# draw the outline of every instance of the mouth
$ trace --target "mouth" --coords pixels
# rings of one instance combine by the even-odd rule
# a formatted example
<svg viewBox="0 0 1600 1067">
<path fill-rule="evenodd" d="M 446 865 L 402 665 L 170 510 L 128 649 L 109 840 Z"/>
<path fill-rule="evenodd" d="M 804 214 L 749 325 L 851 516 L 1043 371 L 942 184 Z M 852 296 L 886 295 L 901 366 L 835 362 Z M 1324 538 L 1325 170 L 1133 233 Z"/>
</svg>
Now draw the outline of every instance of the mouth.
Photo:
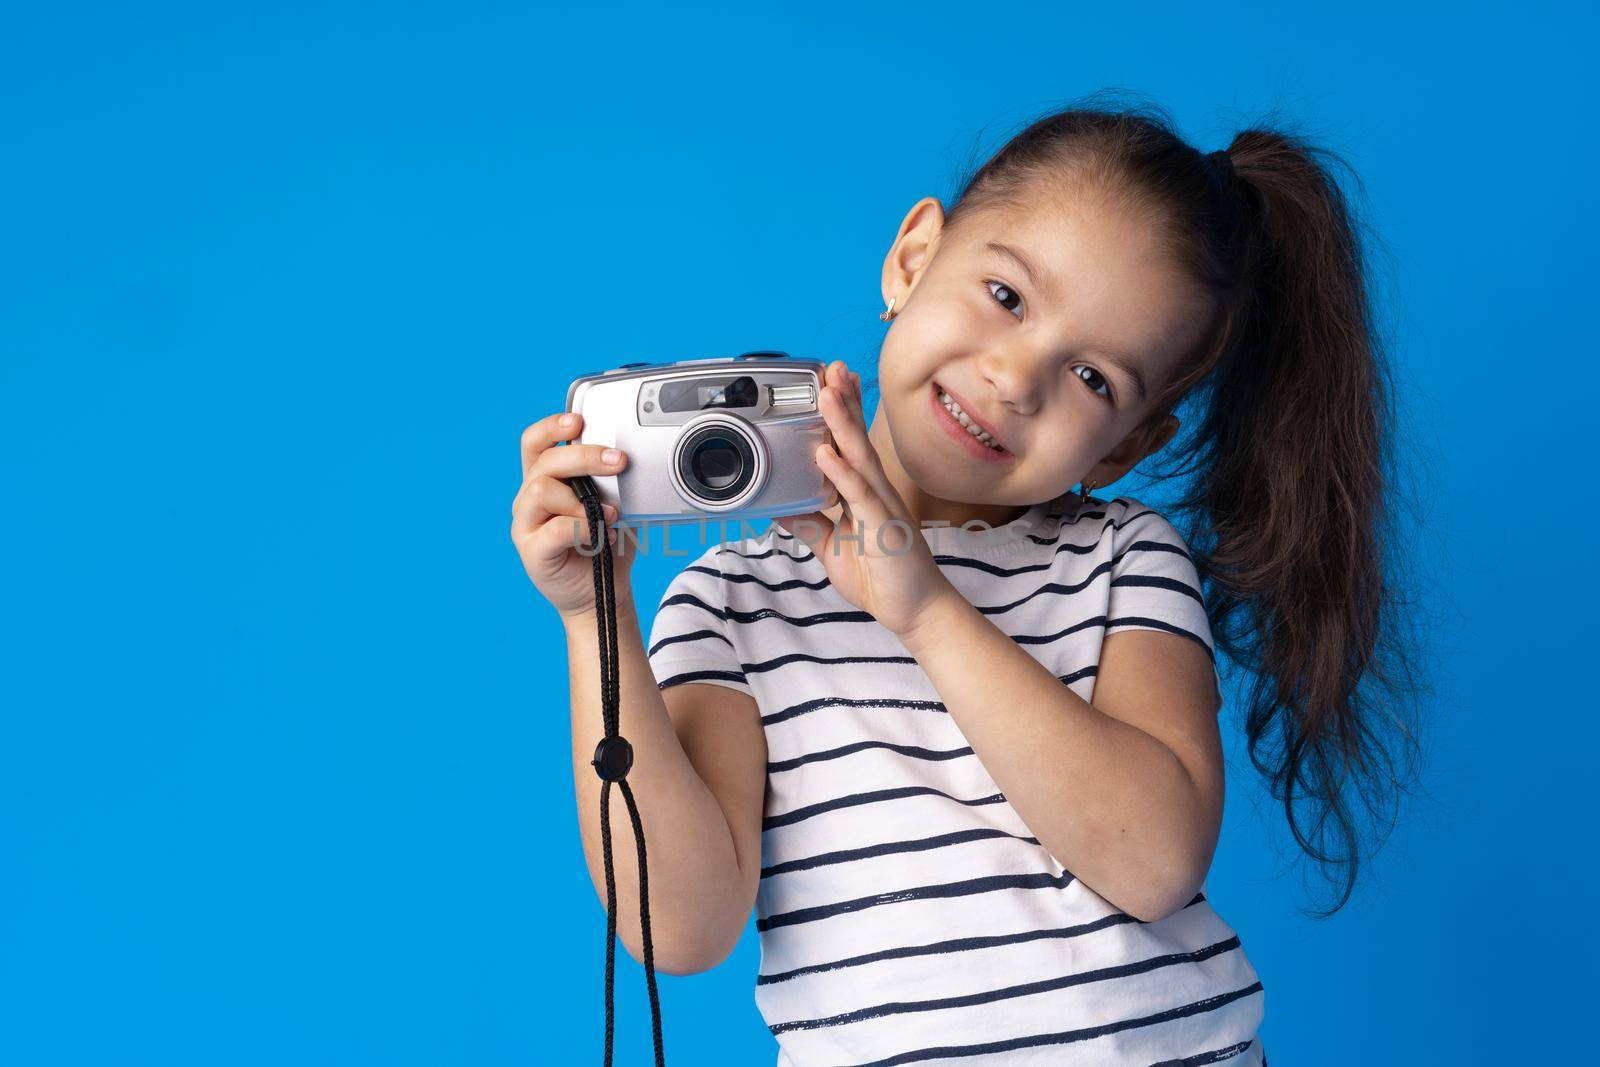
<svg viewBox="0 0 1600 1067">
<path fill-rule="evenodd" d="M 977 419 L 961 405 L 960 400 L 934 381 L 930 388 L 930 399 L 936 419 L 949 435 L 963 446 L 968 453 L 985 461 L 1003 463 L 1015 459 L 1015 454 L 1005 447 L 994 434 L 992 428 Z"/>
</svg>

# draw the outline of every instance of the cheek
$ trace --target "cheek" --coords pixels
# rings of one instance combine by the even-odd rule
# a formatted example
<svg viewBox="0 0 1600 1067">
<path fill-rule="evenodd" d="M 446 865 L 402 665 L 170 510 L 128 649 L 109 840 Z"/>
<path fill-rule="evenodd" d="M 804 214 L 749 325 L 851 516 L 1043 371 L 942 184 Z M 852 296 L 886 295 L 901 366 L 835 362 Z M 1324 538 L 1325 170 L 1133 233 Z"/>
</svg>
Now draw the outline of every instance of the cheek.
<svg viewBox="0 0 1600 1067">
<path fill-rule="evenodd" d="M 920 385 L 934 375 L 941 366 L 982 352 L 990 327 L 980 311 L 969 302 L 943 294 L 928 293 L 922 305 L 909 309 L 905 318 L 898 318 L 883 344 L 880 355 L 880 378 L 886 383 Z"/>
<path fill-rule="evenodd" d="M 1053 402 L 1053 411 L 1048 432 L 1042 433 L 1033 451 L 1042 456 L 1049 455 L 1053 464 L 1072 471 L 1090 465 L 1113 447 L 1119 438 L 1120 420 L 1105 401 L 1092 393 L 1083 382 L 1067 372 L 1062 379 L 1059 392 Z"/>
</svg>

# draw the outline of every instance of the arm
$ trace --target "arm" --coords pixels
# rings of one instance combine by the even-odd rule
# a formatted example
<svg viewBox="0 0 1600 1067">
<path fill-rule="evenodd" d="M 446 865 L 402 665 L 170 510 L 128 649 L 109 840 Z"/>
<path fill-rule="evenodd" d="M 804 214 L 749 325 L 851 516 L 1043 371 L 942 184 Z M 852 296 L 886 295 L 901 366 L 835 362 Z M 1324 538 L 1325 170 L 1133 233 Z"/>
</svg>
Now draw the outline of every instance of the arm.
<svg viewBox="0 0 1600 1067">
<path fill-rule="evenodd" d="M 737 942 L 753 906 L 759 878 L 760 826 L 765 783 L 766 744 L 755 702 L 748 695 L 714 684 L 690 683 L 659 690 L 647 660 L 630 591 L 617 588 L 620 731 L 634 749 L 634 762 L 626 778 L 635 794 L 646 838 L 653 944 L 657 968 L 669 974 L 687 974 L 707 970 L 724 960 Z M 605 886 L 599 811 L 600 780 L 590 762 L 604 733 L 601 712 L 598 638 L 595 614 L 589 611 L 566 619 L 571 700 L 573 769 L 581 834 L 589 873 L 603 906 Z M 643 950 L 639 920 L 637 850 L 625 803 L 614 789 L 610 807 L 618 934 L 631 955 L 642 962 Z"/>
<path fill-rule="evenodd" d="M 972 606 L 940 571 L 924 539 L 903 532 L 916 529 L 916 519 L 887 474 L 865 427 L 858 381 L 838 362 L 830 364 L 819 401 L 839 449 L 818 445 L 815 458 L 844 501 L 838 521 L 821 512 L 777 520 L 814 550 L 836 591 L 895 633 L 928 674 L 944 704 L 1001 791 L 1052 856 L 1118 908 L 1147 922 L 1171 914 L 1188 902 L 1205 877 L 1219 832 L 1222 797 L 1222 757 L 1215 717 L 1218 701 L 1208 655 L 1195 640 L 1165 632 L 1119 631 L 1105 637 L 1092 703 L 1080 698 Z M 1175 534 L 1151 510 L 1135 516 L 1152 540 L 1179 551 Z M 1160 584 L 1187 586 L 1176 605 L 1197 585 L 1191 571 L 1181 583 L 1166 575 Z M 1129 555 L 1127 576 L 1159 556 Z M 904 530 L 881 537 L 891 522 L 905 523 Z M 1146 587 L 1130 579 L 1124 594 Z"/>
<path fill-rule="evenodd" d="M 1135 918 L 1153 922 L 1183 908 L 1205 880 L 1220 829 L 1223 791 L 1223 764 L 1211 667 L 1205 651 L 1185 637 L 1149 630 L 1118 630 L 1105 638 L 1092 703 L 1082 699 L 950 587 L 900 640 L 929 675 L 948 710 L 1011 805 L 1053 857 L 1104 898 Z"/>
</svg>

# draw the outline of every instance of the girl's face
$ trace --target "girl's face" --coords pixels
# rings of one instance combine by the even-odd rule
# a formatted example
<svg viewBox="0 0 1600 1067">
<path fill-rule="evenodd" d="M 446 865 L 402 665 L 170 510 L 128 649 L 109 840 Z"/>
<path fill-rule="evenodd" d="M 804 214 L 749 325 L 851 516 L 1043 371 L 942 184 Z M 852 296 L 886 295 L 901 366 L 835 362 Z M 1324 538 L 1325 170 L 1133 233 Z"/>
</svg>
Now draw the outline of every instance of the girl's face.
<svg viewBox="0 0 1600 1067">
<path fill-rule="evenodd" d="M 891 478 L 918 517 L 1004 522 L 1025 506 L 1055 497 L 1085 478 L 1105 486 L 1164 444 L 1178 428 L 1176 418 L 1148 419 L 1157 391 L 1204 337 L 1211 309 L 1204 293 L 1161 256 L 1150 224 L 1097 198 L 1066 198 L 1044 211 L 968 216 L 960 233 L 945 233 L 942 206 L 931 196 L 912 207 L 885 262 L 882 289 L 898 310 L 882 346 L 878 371 L 882 405 L 870 433 Z M 998 451 L 971 437 L 947 411 L 940 391 L 953 398 L 967 417 L 992 435 Z"/>
</svg>

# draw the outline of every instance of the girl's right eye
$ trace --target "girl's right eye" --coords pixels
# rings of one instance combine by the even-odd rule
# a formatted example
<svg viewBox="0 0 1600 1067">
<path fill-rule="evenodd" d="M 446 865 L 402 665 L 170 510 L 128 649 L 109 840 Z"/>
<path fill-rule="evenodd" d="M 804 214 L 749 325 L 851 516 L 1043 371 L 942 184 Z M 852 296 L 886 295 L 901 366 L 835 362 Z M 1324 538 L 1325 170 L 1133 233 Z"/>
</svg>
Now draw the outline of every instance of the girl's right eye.
<svg viewBox="0 0 1600 1067">
<path fill-rule="evenodd" d="M 1006 303 L 1003 297 L 996 295 L 996 288 L 1002 293 L 1016 300 L 1018 308 L 1022 301 L 1016 292 L 1003 282 L 985 279 L 983 285 L 993 301 L 1020 319 L 1022 317 L 1013 306 Z"/>
</svg>

